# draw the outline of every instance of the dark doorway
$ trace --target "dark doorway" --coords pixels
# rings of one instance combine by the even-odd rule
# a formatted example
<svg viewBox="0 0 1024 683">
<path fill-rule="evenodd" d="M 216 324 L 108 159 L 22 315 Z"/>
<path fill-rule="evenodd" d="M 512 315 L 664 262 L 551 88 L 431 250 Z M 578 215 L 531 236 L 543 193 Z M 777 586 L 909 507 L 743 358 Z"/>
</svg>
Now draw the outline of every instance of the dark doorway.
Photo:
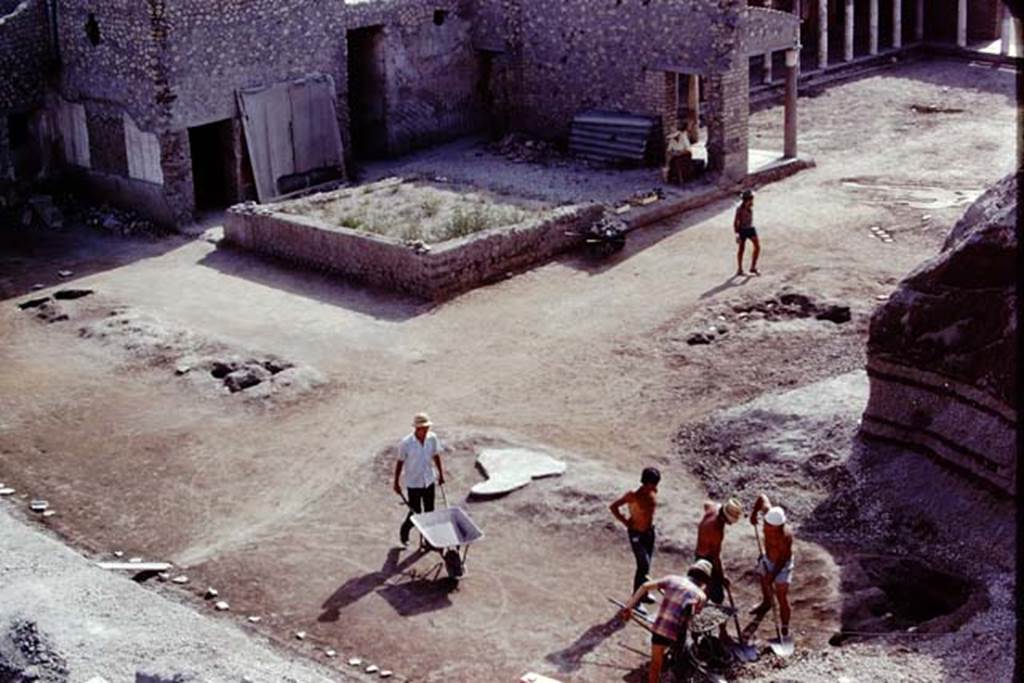
<svg viewBox="0 0 1024 683">
<path fill-rule="evenodd" d="M 375 26 L 347 31 L 348 67 L 348 96 L 351 146 L 354 158 L 359 159 L 381 158 L 387 155 L 387 132 L 386 128 L 384 46 L 382 26 Z"/>
<path fill-rule="evenodd" d="M 198 211 L 224 209 L 235 201 L 237 193 L 235 174 L 233 170 L 237 164 L 234 136 L 235 132 L 232 120 L 228 119 L 188 129 L 191 155 L 195 202 Z"/>
</svg>

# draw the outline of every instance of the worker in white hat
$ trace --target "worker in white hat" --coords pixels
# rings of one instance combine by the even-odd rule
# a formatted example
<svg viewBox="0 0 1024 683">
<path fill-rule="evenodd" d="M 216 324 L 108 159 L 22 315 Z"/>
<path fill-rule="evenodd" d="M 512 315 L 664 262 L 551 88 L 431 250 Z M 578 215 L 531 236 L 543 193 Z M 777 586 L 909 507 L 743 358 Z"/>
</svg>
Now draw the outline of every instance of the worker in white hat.
<svg viewBox="0 0 1024 683">
<path fill-rule="evenodd" d="M 773 591 L 779 606 L 779 617 L 781 621 L 781 636 L 788 637 L 791 612 L 788 596 L 794 563 L 793 558 L 793 536 L 786 524 L 786 517 L 784 509 L 778 505 L 773 506 L 767 495 L 762 493 L 756 500 L 750 516 L 750 523 L 756 527 L 759 512 L 764 511 L 764 553 L 759 557 L 757 569 L 760 574 L 763 600 L 751 613 L 761 617 L 771 609 Z"/>
<path fill-rule="evenodd" d="M 705 588 L 710 580 L 713 569 L 708 560 L 696 560 L 688 570 L 686 576 L 670 575 L 641 584 L 620 611 L 619 616 L 623 621 L 629 621 L 632 612 L 651 591 L 658 589 L 663 593 L 658 613 L 650 629 L 652 633 L 651 648 L 651 664 L 648 674 L 649 683 L 658 683 L 661 679 L 661 671 L 666 651 L 676 642 L 686 636 L 692 618 L 700 612 L 707 600 Z"/>
<path fill-rule="evenodd" d="M 443 486 L 445 481 L 441 457 L 442 447 L 437 435 L 430 433 L 432 423 L 427 413 L 417 413 L 413 419 L 413 432 L 400 441 L 394 476 L 393 489 L 400 497 L 402 493 L 401 485 L 403 470 L 407 496 L 407 504 L 411 508 L 400 529 L 400 540 L 403 546 L 408 544 L 410 532 L 413 526 L 411 519 L 413 513 L 432 512 L 435 506 L 435 482 Z"/>
</svg>

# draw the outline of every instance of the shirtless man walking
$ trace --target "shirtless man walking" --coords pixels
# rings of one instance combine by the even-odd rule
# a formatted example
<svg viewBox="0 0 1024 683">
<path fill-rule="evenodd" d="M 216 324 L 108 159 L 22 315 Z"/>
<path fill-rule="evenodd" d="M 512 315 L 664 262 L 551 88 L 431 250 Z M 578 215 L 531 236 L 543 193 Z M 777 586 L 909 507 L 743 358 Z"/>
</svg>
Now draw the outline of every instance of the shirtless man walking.
<svg viewBox="0 0 1024 683">
<path fill-rule="evenodd" d="M 772 505 L 768 496 L 762 493 L 757 498 L 750 516 L 750 523 L 756 527 L 758 513 L 764 509 L 764 553 L 758 560 L 758 569 L 761 579 L 763 600 L 751 613 L 761 617 L 771 609 L 773 589 L 779 605 L 779 615 L 781 622 L 781 636 L 788 637 L 791 612 L 788 595 L 793 567 L 793 535 L 786 525 L 786 516 L 782 507 Z"/>
<path fill-rule="evenodd" d="M 623 495 L 609 506 L 614 517 L 626 527 L 630 544 L 636 561 L 636 569 L 633 585 L 634 592 L 649 579 L 649 573 L 655 545 L 654 513 L 657 505 L 656 500 L 657 489 L 661 476 L 659 470 L 653 467 L 647 467 L 642 471 L 640 487 Z M 645 594 L 642 601 L 648 604 L 656 601 Z M 624 516 L 621 510 L 622 506 L 628 506 L 628 517 Z M 643 611 L 642 605 L 639 609 Z"/>
<path fill-rule="evenodd" d="M 708 598 L 711 602 L 721 605 L 725 595 L 725 589 L 731 584 L 725 576 L 721 560 L 721 551 L 726 525 L 736 523 L 742 516 L 742 506 L 734 497 L 722 505 L 708 500 L 704 504 L 704 514 L 698 526 L 697 544 L 695 554 L 697 560 L 703 559 L 711 562 L 713 570 L 707 589 Z"/>
<path fill-rule="evenodd" d="M 734 229 L 737 245 L 737 276 L 744 276 L 743 265 L 743 258 L 746 239 L 752 240 L 753 248 L 750 271 L 753 275 L 759 275 L 757 264 L 760 253 L 760 245 L 756 229 L 753 224 L 753 203 L 754 195 L 752 191 L 746 189 L 742 194 L 742 200 L 735 213 L 734 222 Z"/>
</svg>

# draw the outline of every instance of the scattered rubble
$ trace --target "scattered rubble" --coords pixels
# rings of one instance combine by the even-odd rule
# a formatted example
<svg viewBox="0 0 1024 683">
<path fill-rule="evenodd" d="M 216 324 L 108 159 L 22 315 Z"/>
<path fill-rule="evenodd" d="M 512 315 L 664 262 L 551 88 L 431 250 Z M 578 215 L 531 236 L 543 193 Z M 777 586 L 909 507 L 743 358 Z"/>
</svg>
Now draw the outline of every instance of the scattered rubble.
<svg viewBox="0 0 1024 683">
<path fill-rule="evenodd" d="M 69 673 L 66 661 L 51 644 L 48 637 L 40 632 L 35 622 L 24 618 L 17 618 L 4 626 L 0 634 L 0 681 L 9 681 L 13 683 L 63 683 L 68 680 Z"/>
<path fill-rule="evenodd" d="M 568 158 L 554 145 L 545 141 L 531 138 L 521 133 L 514 132 L 507 135 L 497 142 L 489 145 L 488 150 L 493 153 L 502 156 L 515 163 L 535 163 L 546 165 L 559 161 L 566 163 Z"/>
<path fill-rule="evenodd" d="M 230 609 L 229 602 L 223 601 L 217 601 L 214 606 L 216 610 L 221 611 L 226 611 Z"/>
<path fill-rule="evenodd" d="M 219 592 L 212 587 L 208 587 L 203 597 L 208 600 L 215 598 L 219 596 Z"/>
</svg>

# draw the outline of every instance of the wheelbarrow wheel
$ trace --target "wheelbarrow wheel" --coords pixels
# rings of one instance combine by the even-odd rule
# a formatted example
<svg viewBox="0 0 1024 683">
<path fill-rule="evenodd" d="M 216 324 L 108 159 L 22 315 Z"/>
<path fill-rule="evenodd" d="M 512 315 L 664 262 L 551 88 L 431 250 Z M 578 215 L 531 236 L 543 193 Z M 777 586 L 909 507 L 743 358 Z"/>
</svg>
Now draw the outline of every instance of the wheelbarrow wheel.
<svg viewBox="0 0 1024 683">
<path fill-rule="evenodd" d="M 463 562 L 458 550 L 453 548 L 443 552 L 443 558 L 448 577 L 453 580 L 457 581 L 463 576 L 464 572 Z"/>
</svg>

